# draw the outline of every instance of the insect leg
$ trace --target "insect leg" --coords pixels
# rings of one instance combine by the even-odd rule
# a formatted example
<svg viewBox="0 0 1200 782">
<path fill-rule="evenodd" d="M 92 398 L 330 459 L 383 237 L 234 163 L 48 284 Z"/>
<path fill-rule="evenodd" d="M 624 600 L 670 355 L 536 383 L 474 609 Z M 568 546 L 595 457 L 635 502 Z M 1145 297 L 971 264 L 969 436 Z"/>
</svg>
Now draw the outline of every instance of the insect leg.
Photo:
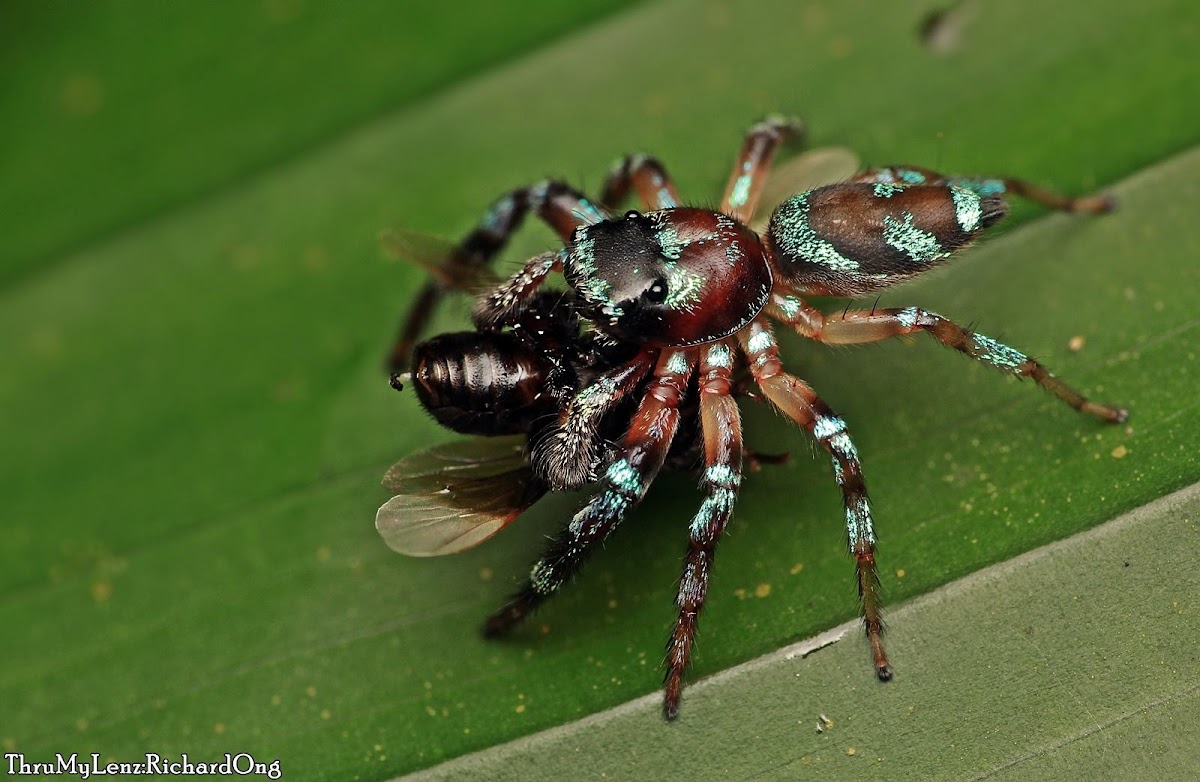
<svg viewBox="0 0 1200 782">
<path fill-rule="evenodd" d="M 882 626 L 880 588 L 875 560 L 875 538 L 871 508 L 858 454 L 847 432 L 845 424 L 807 384 L 783 371 L 775 341 L 768 324 L 760 318 L 738 335 L 756 380 L 765 395 L 777 409 L 807 430 L 831 456 L 835 478 L 843 493 L 849 550 L 856 560 L 857 579 L 865 630 L 871 645 L 877 677 L 883 681 L 889 680 L 892 674 L 882 642 Z"/>
<path fill-rule="evenodd" d="M 1019 377 L 1028 377 L 1076 410 L 1109 422 L 1124 422 L 1129 414 L 1125 409 L 1093 402 L 1054 375 L 1040 362 L 1007 345 L 958 325 L 939 315 L 916 307 L 883 309 L 868 311 L 850 311 L 828 317 L 805 304 L 796 310 L 786 297 L 775 297 L 770 306 L 771 314 L 794 326 L 801 334 L 828 344 L 858 344 L 878 341 L 923 330 L 945 346 L 957 350 L 978 361 Z"/>
<path fill-rule="evenodd" d="M 731 369 L 733 355 L 728 343 L 717 343 L 708 347 L 700 364 L 699 399 L 706 463 L 702 486 L 706 498 L 691 522 L 689 546 L 684 562 L 677 598 L 679 614 L 667 646 L 667 663 L 663 709 L 664 717 L 669 720 L 677 717 L 682 687 L 682 677 L 688 665 L 699 616 L 704 604 L 716 546 L 732 513 L 742 475 L 742 439 L 739 409 L 732 395 Z"/>
<path fill-rule="evenodd" d="M 894 165 L 867 170 L 850 181 L 859 182 L 910 185 L 948 185 L 966 188 L 982 196 L 1014 194 L 1055 209 L 1078 213 L 1104 213 L 1115 209 L 1115 201 L 1109 196 L 1100 195 L 1072 198 L 1055 192 L 1025 180 L 1004 177 L 964 176 L 950 176 L 914 166 Z"/>
<path fill-rule="evenodd" d="M 748 223 L 752 217 L 774 155 L 780 146 L 790 140 L 802 136 L 804 132 L 804 124 L 796 118 L 771 116 L 751 127 L 745 137 L 723 196 L 720 211 L 730 215 L 742 222 Z"/>
<path fill-rule="evenodd" d="M 552 542 L 545 554 L 532 568 L 529 578 L 516 596 L 486 621 L 483 633 L 489 637 L 505 634 L 569 581 L 595 547 L 614 531 L 626 514 L 641 500 L 663 463 L 679 423 L 679 407 L 696 364 L 694 354 L 682 351 L 666 351 L 659 358 L 654 370 L 654 376 L 623 440 L 619 457 L 611 462 L 601 482 L 601 489 Z"/>
<path fill-rule="evenodd" d="M 481 272 L 499 253 L 530 212 L 534 213 L 568 242 L 576 227 L 601 221 L 606 217 L 603 209 L 566 184 L 555 181 L 546 181 L 516 189 L 506 194 L 493 203 L 477 226 L 458 244 L 444 265 L 444 278 L 455 281 L 448 287 L 471 288 Z M 388 366 L 394 372 L 401 372 L 408 366 L 416 340 L 447 288 L 447 283 L 431 280 L 425 284 L 408 316 L 402 323 L 388 360 Z"/>
<path fill-rule="evenodd" d="M 679 205 L 679 198 L 674 184 L 662 164 L 655 158 L 642 154 L 631 154 L 617 161 L 606 178 L 599 202 L 606 208 L 613 209 L 625 199 L 632 186 L 645 209 L 668 209 Z"/>
</svg>

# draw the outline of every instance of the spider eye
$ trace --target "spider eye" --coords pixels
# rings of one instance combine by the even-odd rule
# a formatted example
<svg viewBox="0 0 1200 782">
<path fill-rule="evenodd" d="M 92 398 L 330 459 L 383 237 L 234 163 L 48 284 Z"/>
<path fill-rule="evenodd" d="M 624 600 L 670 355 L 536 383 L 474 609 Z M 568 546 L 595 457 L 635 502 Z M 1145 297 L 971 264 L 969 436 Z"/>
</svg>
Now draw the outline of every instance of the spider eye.
<svg viewBox="0 0 1200 782">
<path fill-rule="evenodd" d="M 631 210 L 626 212 L 624 216 L 626 220 L 627 219 L 631 220 L 639 218 L 641 216 L 640 213 L 635 210 Z"/>
<path fill-rule="evenodd" d="M 654 281 L 650 287 L 644 292 L 643 296 L 647 302 L 656 304 L 660 304 L 666 300 L 668 293 L 667 285 L 664 280 L 659 279 Z"/>
</svg>

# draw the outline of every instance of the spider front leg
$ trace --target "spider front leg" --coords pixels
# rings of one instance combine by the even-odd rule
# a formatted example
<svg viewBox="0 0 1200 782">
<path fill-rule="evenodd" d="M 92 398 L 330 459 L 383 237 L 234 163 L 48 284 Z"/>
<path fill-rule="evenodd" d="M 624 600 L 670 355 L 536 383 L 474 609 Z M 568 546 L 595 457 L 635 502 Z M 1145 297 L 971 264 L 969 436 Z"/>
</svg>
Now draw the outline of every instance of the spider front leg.
<svg viewBox="0 0 1200 782">
<path fill-rule="evenodd" d="M 915 307 L 846 312 L 829 317 L 793 297 L 775 295 L 769 308 L 772 315 L 790 324 L 802 335 L 830 344 L 858 344 L 878 341 L 923 330 L 944 346 L 955 349 L 976 360 L 1018 377 L 1028 377 L 1074 409 L 1111 423 L 1124 422 L 1128 417 L 1127 409 L 1091 402 L 1082 394 L 1052 374 L 1043 364 L 1021 352 L 995 340 L 965 328 L 937 314 Z"/>
<path fill-rule="evenodd" d="M 883 681 L 891 680 L 892 673 L 882 642 L 883 626 L 881 612 L 880 587 L 875 559 L 875 536 L 869 499 L 858 454 L 847 432 L 845 422 L 833 412 L 807 384 L 783 371 L 770 325 L 760 318 L 738 334 L 755 379 L 769 401 L 785 415 L 807 430 L 831 456 L 835 478 L 843 494 L 849 551 L 856 559 L 857 579 L 865 630 L 871 645 L 877 677 Z"/>
<path fill-rule="evenodd" d="M 632 186 L 643 206 L 649 210 L 669 209 L 679 205 L 679 198 L 674 184 L 661 163 L 655 158 L 642 154 L 632 154 L 618 160 L 605 180 L 600 201 L 606 209 L 614 209 L 624 200 Z"/>
<path fill-rule="evenodd" d="M 602 221 L 607 216 L 603 209 L 566 184 L 555 181 L 546 181 L 509 192 L 493 203 L 477 226 L 456 246 L 441 268 L 442 275 L 449 283 L 431 280 L 426 283 L 407 317 L 401 324 L 387 363 L 392 373 L 403 372 L 408 366 L 416 340 L 448 287 L 468 289 L 476 282 L 482 270 L 496 257 L 523 222 L 528 213 L 534 212 L 568 243 L 576 227 Z"/>
<path fill-rule="evenodd" d="M 551 543 L 545 555 L 533 566 L 529 578 L 512 601 L 489 617 L 485 624 L 484 634 L 489 637 L 506 634 L 570 580 L 596 546 L 615 530 L 626 514 L 640 501 L 662 465 L 678 427 L 679 408 L 695 365 L 695 356 L 683 351 L 665 351 L 658 359 L 652 379 L 623 440 L 619 457 L 610 463 L 601 484 L 601 490 Z"/>
<path fill-rule="evenodd" d="M 561 412 L 558 423 L 539 434 L 531 444 L 531 464 L 536 475 L 555 491 L 578 489 L 594 479 L 593 471 L 597 465 L 602 445 L 598 431 L 602 419 L 613 406 L 632 392 L 650 370 L 657 356 L 657 350 L 644 350 L 628 362 L 605 373 L 573 397 Z"/>
<path fill-rule="evenodd" d="M 947 176 L 931 170 L 914 166 L 893 165 L 879 168 L 869 169 L 849 181 L 854 182 L 893 184 L 904 186 L 953 186 L 965 188 L 983 196 L 1014 194 L 1055 209 L 1077 213 L 1091 213 L 1096 214 L 1110 212 L 1115 208 L 1115 201 L 1109 196 L 1098 195 L 1073 198 L 1065 196 L 1025 180 L 1015 178 L 971 176 Z"/>
<path fill-rule="evenodd" d="M 699 369 L 699 401 L 706 465 L 701 485 L 705 494 L 702 506 L 691 521 L 689 547 L 685 559 L 677 597 L 679 614 L 667 646 L 663 715 L 668 721 L 677 718 L 682 687 L 682 678 L 689 662 L 699 614 L 704 604 L 716 546 L 732 513 L 742 475 L 742 439 L 739 409 L 731 393 L 732 352 L 728 343 L 716 343 L 706 348 Z"/>
<path fill-rule="evenodd" d="M 805 128 L 802 122 L 795 118 L 773 116 L 767 118 L 750 128 L 745 137 L 723 197 L 720 210 L 745 224 L 750 222 L 772 161 L 779 147 L 790 140 L 802 136 Z"/>
</svg>

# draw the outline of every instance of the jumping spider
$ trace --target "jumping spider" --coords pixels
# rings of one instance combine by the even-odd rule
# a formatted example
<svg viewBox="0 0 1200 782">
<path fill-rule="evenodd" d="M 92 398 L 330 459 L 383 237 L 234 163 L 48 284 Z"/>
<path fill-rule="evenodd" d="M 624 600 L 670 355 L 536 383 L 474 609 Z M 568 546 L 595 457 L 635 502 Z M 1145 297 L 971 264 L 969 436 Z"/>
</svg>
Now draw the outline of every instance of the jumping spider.
<svg viewBox="0 0 1200 782">
<path fill-rule="evenodd" d="M 811 435 L 832 459 L 834 477 L 843 494 L 848 547 L 855 560 L 863 620 L 879 680 L 892 678 L 882 633 L 873 518 L 859 457 L 844 423 L 805 381 L 784 372 L 771 321 L 828 345 L 867 343 L 923 331 L 945 346 L 1014 376 L 1029 378 L 1075 409 L 1110 423 L 1126 420 L 1126 410 L 1089 401 L 1028 355 L 920 307 L 842 311 L 828 316 L 805 302 L 811 296 L 854 297 L 871 294 L 927 271 L 965 247 L 1007 213 L 1002 194 L 1013 193 L 1065 211 L 1099 213 L 1112 208 L 1107 198 L 1063 198 L 1014 178 L 951 177 L 909 165 L 878 168 L 789 197 L 776 207 L 764 232 L 750 228 L 772 158 L 781 144 L 803 130 L 795 120 L 769 118 L 748 130 L 718 210 L 683 206 L 661 163 L 644 155 L 627 156 L 612 170 L 597 201 L 556 180 L 512 191 L 495 202 L 479 226 L 459 244 L 421 297 L 393 352 L 393 368 L 406 367 L 414 339 L 443 287 L 461 287 L 496 255 L 529 212 L 535 213 L 561 236 L 564 248 L 528 260 L 517 274 L 478 298 L 473 317 L 477 330 L 453 344 L 424 343 L 414 377 L 426 406 L 440 418 L 448 407 L 460 430 L 477 434 L 522 433 L 506 458 L 531 475 L 523 484 L 503 484 L 494 468 L 446 509 L 469 482 L 448 469 L 420 467 L 411 458 L 395 466 L 388 480 L 399 495 L 380 510 L 378 526 L 394 548 L 413 554 L 445 553 L 474 545 L 506 525 L 546 491 L 574 490 L 599 481 L 597 492 L 550 544 L 515 597 L 485 622 L 486 636 L 505 635 L 566 583 L 644 495 L 663 465 L 682 424 L 698 421 L 697 450 L 704 452 L 703 502 L 692 519 L 678 594 L 678 617 L 668 641 L 663 714 L 674 720 L 718 542 L 732 514 L 743 471 L 739 369 L 765 400 Z M 551 300 L 541 286 L 557 270 L 570 288 Z M 429 452 L 457 469 L 487 459 Z M 646 211 L 612 212 L 632 189 Z M 559 336 L 547 344 L 544 328 L 529 323 L 551 323 Z"/>
</svg>

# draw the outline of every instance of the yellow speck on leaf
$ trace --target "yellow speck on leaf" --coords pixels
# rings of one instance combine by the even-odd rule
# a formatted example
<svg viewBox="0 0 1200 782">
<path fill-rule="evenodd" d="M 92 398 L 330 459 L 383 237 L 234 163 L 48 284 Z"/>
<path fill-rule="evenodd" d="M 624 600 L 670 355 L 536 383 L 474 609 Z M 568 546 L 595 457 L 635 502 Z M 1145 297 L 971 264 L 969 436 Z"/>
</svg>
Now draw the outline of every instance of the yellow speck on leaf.
<svg viewBox="0 0 1200 782">
<path fill-rule="evenodd" d="M 97 581 L 92 584 L 90 589 L 93 599 L 97 602 L 104 602 L 108 600 L 112 593 L 112 586 L 110 582 L 106 581 Z"/>
<path fill-rule="evenodd" d="M 1111 451 L 1112 457 L 1119 459 L 1124 458 L 1129 452 L 1125 445 L 1119 445 Z"/>
<path fill-rule="evenodd" d="M 804 566 L 803 563 L 797 563 L 789 569 L 789 574 L 794 575 L 799 574 L 803 569 Z"/>
<path fill-rule="evenodd" d="M 755 589 L 755 596 L 759 598 L 765 598 L 771 593 L 771 585 L 768 583 L 759 583 Z"/>
</svg>

